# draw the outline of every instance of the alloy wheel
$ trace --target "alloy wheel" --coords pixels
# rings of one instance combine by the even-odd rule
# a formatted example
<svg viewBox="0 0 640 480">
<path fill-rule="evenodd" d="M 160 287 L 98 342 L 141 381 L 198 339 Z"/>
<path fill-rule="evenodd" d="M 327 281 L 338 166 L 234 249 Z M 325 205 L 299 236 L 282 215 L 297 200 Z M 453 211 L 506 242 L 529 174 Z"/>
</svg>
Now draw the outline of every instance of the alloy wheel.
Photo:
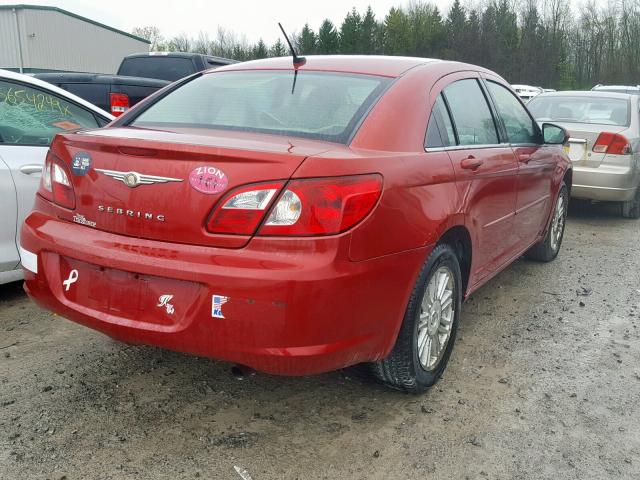
<svg viewBox="0 0 640 480">
<path fill-rule="evenodd" d="M 455 314 L 455 284 L 454 275 L 448 267 L 442 265 L 431 277 L 426 288 L 422 299 L 418 327 L 418 334 L 417 347 L 420 364 L 425 371 L 432 371 L 437 367 L 445 351 L 451 335 L 453 322 Z"/>
</svg>

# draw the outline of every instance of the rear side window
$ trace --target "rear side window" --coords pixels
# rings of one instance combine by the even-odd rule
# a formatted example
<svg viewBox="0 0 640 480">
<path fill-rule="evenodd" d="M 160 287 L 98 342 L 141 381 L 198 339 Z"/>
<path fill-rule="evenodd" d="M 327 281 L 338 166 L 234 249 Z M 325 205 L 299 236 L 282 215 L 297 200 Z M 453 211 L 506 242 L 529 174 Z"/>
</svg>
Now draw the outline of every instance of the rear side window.
<svg viewBox="0 0 640 480">
<path fill-rule="evenodd" d="M 0 80 L 0 144 L 28 145 L 37 146 L 48 146 L 56 134 L 64 131 L 81 128 L 94 128 L 99 126 L 97 121 L 92 112 L 44 90 L 37 89 L 26 85 Z"/>
<path fill-rule="evenodd" d="M 527 106 L 538 121 L 551 121 L 624 126 L 629 126 L 629 100 L 618 98 L 609 98 L 597 94 L 592 96 L 567 96 L 555 95 L 535 97 Z"/>
<path fill-rule="evenodd" d="M 161 98 L 138 116 L 130 125 L 151 128 L 191 127 L 246 131 L 305 137 L 342 143 L 346 143 L 372 104 L 379 98 L 390 79 L 378 76 L 302 71 L 295 76 L 293 71 L 244 71 L 240 72 L 222 72 L 206 74 L 192 80 Z"/>
<path fill-rule="evenodd" d="M 485 97 L 476 79 L 463 79 L 455 82 L 446 87 L 443 92 L 449 106 L 455 128 L 457 132 L 460 145 L 490 145 L 499 143 L 495 123 Z"/>
<path fill-rule="evenodd" d="M 195 68 L 191 59 L 183 58 L 156 56 L 150 56 L 148 57 L 136 57 L 124 59 L 118 71 L 118 75 L 141 77 L 173 81 L 183 78 L 195 72 Z"/>
<path fill-rule="evenodd" d="M 539 136 L 537 127 L 534 121 L 526 110 L 511 92 L 503 86 L 491 81 L 487 81 L 488 88 L 494 100 L 496 108 L 505 126 L 509 142 L 515 144 L 530 144 L 539 142 Z"/>
<path fill-rule="evenodd" d="M 448 111 L 441 95 L 439 95 L 433 107 L 429 121 L 425 141 L 425 148 L 435 148 L 451 146 L 456 144 L 454 131 Z"/>
</svg>

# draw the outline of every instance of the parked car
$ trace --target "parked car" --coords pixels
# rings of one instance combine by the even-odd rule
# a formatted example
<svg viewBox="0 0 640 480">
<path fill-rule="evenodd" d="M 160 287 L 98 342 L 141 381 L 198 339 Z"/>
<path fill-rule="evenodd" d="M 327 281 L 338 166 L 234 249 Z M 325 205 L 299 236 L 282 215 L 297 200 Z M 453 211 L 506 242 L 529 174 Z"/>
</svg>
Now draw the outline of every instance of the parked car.
<svg viewBox="0 0 640 480">
<path fill-rule="evenodd" d="M 571 193 L 574 198 L 591 200 L 621 202 L 623 216 L 630 218 L 640 218 L 640 145 L 639 96 L 604 91 L 577 92 L 541 93 L 527 105 L 539 122 L 553 121 L 567 129 L 571 137 L 567 146 L 568 154 L 574 165 L 574 183 Z"/>
<path fill-rule="evenodd" d="M 640 94 L 640 86 L 636 85 L 637 86 L 612 85 L 606 85 L 598 84 L 591 89 L 592 91 L 624 93 L 638 95 Z"/>
<path fill-rule="evenodd" d="M 513 90 L 517 93 L 520 98 L 526 103 L 531 99 L 536 96 L 543 92 L 543 88 L 526 85 L 512 85 Z"/>
<path fill-rule="evenodd" d="M 185 77 L 197 72 L 219 67 L 230 64 L 237 63 L 237 61 L 225 58 L 196 53 L 176 52 L 147 52 L 125 56 L 116 74 L 118 75 L 159 79 L 171 82 Z"/>
<path fill-rule="evenodd" d="M 0 69 L 0 278 L 0 284 L 22 279 L 22 271 L 18 249 L 20 226 L 33 205 L 42 170 L 49 145 L 55 134 L 71 129 L 100 127 L 112 120 L 112 116 L 83 100 L 49 84 L 30 77 Z"/>
<path fill-rule="evenodd" d="M 88 101 L 99 108 L 110 112 L 114 116 L 118 116 L 148 96 L 171 83 L 169 81 L 138 77 L 83 73 L 37 73 L 34 77 L 57 86 Z"/>
<path fill-rule="evenodd" d="M 86 100 L 117 117 L 148 96 L 174 81 L 197 72 L 238 62 L 233 60 L 195 53 L 173 52 L 148 52 L 126 56 L 121 63 L 116 75 L 84 73 L 38 73 L 35 77 L 58 86 Z"/>
<path fill-rule="evenodd" d="M 367 361 L 379 380 L 395 388 L 418 393 L 437 382 L 452 351 L 463 299 L 523 254 L 540 261 L 554 260 L 561 246 L 572 168 L 561 146 L 567 135 L 562 128 L 545 122 L 541 129 L 502 77 L 482 68 L 460 63 L 413 58 L 357 56 L 317 56 L 293 66 L 289 58 L 275 58 L 224 67 L 179 81 L 101 130 L 58 135 L 52 146 L 34 212 L 24 221 L 22 233 L 26 290 L 41 306 L 125 342 L 149 344 L 240 363 L 265 372 L 293 375 L 323 372 Z M 87 169 L 75 171 L 77 159 L 86 160 Z"/>
</svg>

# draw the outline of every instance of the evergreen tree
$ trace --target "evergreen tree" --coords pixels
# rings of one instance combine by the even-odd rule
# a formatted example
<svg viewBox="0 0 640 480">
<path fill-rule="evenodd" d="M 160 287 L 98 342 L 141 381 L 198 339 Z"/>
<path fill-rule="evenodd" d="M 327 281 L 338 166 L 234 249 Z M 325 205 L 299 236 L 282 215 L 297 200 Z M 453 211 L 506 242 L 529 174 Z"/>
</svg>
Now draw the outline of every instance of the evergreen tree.
<svg viewBox="0 0 640 480">
<path fill-rule="evenodd" d="M 283 42 L 278 38 L 276 42 L 274 43 L 270 49 L 269 54 L 270 57 L 282 57 L 287 55 L 288 51 Z"/>
<path fill-rule="evenodd" d="M 361 53 L 362 19 L 354 7 L 346 16 L 341 26 L 339 38 L 340 46 L 340 53 L 345 54 Z"/>
<path fill-rule="evenodd" d="M 268 51 L 266 45 L 262 39 L 259 39 L 258 43 L 253 47 L 252 52 L 252 58 L 257 59 L 266 58 L 268 55 Z"/>
<path fill-rule="evenodd" d="M 410 42 L 409 23 L 407 15 L 402 9 L 392 7 L 385 18 L 384 27 L 384 52 L 388 55 L 406 55 L 409 48 Z"/>
<path fill-rule="evenodd" d="M 359 53 L 369 55 L 379 53 L 379 46 L 376 41 L 377 31 L 379 27 L 372 9 L 369 5 L 361 23 L 360 34 L 360 49 Z"/>
<path fill-rule="evenodd" d="M 460 0 L 455 0 L 450 10 L 445 23 L 446 33 L 446 52 L 444 56 L 451 59 L 458 60 L 462 59 L 462 57 L 465 47 L 466 22 L 467 22 L 465 9 L 461 5 Z"/>
<path fill-rule="evenodd" d="M 299 37 L 298 42 L 299 53 L 302 55 L 312 55 L 316 53 L 317 47 L 317 39 L 315 34 L 313 30 L 309 28 L 308 22 L 307 24 L 305 24 Z"/>
<path fill-rule="evenodd" d="M 317 47 L 317 54 L 336 54 L 339 50 L 339 35 L 333 23 L 329 20 L 325 18 L 318 32 Z"/>
</svg>

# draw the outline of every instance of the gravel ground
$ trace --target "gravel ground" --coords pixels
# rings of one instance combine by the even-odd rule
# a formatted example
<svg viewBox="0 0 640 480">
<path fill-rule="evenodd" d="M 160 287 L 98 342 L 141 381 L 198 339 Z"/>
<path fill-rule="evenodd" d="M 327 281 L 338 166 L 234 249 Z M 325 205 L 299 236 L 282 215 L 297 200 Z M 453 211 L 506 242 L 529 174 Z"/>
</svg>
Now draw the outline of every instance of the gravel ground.
<svg viewBox="0 0 640 480">
<path fill-rule="evenodd" d="M 441 382 L 424 396 L 411 396 L 381 388 L 349 370 L 305 378 L 283 378 L 259 374 L 234 377 L 229 364 L 150 348 L 124 345 L 35 307 L 16 284 L 0 287 L 0 478 L 5 479 L 301 479 L 581 479 L 640 479 L 640 270 L 639 221 L 620 219 L 616 208 L 599 207 L 571 213 L 560 257 L 549 265 L 518 261 L 466 301 L 453 357 Z"/>
</svg>

